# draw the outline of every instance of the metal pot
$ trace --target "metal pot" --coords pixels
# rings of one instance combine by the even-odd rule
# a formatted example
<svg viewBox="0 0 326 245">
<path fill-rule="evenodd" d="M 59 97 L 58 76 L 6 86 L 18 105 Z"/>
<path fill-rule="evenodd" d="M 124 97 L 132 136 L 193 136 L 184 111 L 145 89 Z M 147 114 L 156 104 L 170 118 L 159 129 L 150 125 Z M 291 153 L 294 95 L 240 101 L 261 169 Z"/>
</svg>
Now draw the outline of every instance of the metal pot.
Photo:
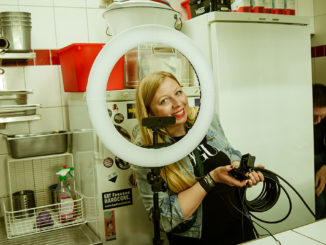
<svg viewBox="0 0 326 245">
<path fill-rule="evenodd" d="M 20 24 L 10 24 L 2 25 L 0 24 L 1 35 L 0 36 L 5 37 L 9 42 L 9 47 L 7 51 L 8 52 L 19 53 L 23 53 L 30 52 L 31 48 L 31 27 L 30 25 Z"/>
<path fill-rule="evenodd" d="M 13 193 L 12 198 L 13 196 L 13 205 L 14 211 L 18 211 L 20 212 L 15 212 L 15 217 L 18 218 L 23 218 L 30 217 L 34 215 L 34 209 L 36 206 L 34 195 L 34 191 L 30 190 L 24 190 L 20 191 Z"/>
</svg>

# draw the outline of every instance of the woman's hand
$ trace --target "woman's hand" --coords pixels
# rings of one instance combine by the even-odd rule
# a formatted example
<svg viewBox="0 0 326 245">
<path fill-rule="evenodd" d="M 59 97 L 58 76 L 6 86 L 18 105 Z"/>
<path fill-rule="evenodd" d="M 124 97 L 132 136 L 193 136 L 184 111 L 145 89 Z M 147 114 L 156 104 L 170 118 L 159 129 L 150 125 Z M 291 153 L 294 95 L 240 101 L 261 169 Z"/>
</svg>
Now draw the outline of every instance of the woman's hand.
<svg viewBox="0 0 326 245">
<path fill-rule="evenodd" d="M 228 165 L 224 166 L 218 167 L 211 171 L 210 172 L 211 177 L 212 177 L 216 184 L 217 183 L 222 183 L 230 186 L 234 186 L 241 187 L 245 186 L 248 181 L 249 180 L 243 180 L 241 181 L 236 179 L 229 174 L 229 172 L 235 167 L 232 165 Z"/>
<path fill-rule="evenodd" d="M 248 172 L 246 175 L 249 177 L 248 182 L 249 187 L 251 187 L 258 184 L 259 182 L 263 182 L 264 181 L 264 177 L 262 173 L 259 171 L 251 171 L 253 172 Z M 259 168 L 264 168 L 264 166 L 260 165 L 256 166 Z"/>
<path fill-rule="evenodd" d="M 317 172 L 315 178 L 315 184 L 316 188 L 315 192 L 318 198 L 323 191 L 324 191 L 326 183 L 326 165 L 323 165 Z"/>
<path fill-rule="evenodd" d="M 210 174 L 213 179 L 216 183 L 222 183 L 231 186 L 243 187 L 244 186 L 248 183 L 249 187 L 256 185 L 260 182 L 264 181 L 264 177 L 262 173 L 259 171 L 255 171 L 247 173 L 248 178 L 250 179 L 240 181 L 236 179 L 228 173 L 234 168 L 234 165 L 228 165 L 226 166 L 218 167 L 211 171 Z M 257 166 L 260 168 L 264 168 L 264 166 L 260 165 Z"/>
</svg>

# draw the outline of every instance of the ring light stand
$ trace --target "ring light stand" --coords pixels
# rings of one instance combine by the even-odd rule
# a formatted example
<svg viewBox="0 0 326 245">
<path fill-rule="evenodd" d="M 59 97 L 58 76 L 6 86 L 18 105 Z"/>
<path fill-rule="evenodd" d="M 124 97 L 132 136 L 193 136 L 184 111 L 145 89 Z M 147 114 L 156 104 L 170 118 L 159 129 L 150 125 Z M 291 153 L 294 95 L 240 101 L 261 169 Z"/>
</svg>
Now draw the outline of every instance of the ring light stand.
<svg viewBox="0 0 326 245">
<path fill-rule="evenodd" d="M 200 142 L 205 135 L 210 125 L 213 118 L 215 101 L 215 92 L 214 79 L 210 64 L 207 61 L 200 50 L 190 38 L 182 33 L 172 28 L 166 26 L 153 24 L 147 24 L 130 28 L 112 37 L 99 53 L 94 62 L 90 72 L 87 86 L 86 95 L 89 116 L 93 127 L 101 141 L 113 154 L 127 162 L 136 165 L 144 167 L 150 167 L 152 170 L 148 178 L 152 185 L 153 189 L 154 208 L 153 217 L 155 233 L 153 241 L 155 245 L 159 245 L 163 242 L 160 237 L 160 216 L 158 204 L 158 192 L 165 188 L 159 174 L 161 170 L 158 168 L 180 160 L 191 152 Z M 195 71 L 199 81 L 201 81 L 200 86 L 201 97 L 200 104 L 200 109 L 195 123 L 185 136 L 177 142 L 166 147 L 157 143 L 157 135 L 154 129 L 152 134 L 156 137 L 152 148 L 143 148 L 135 145 L 120 135 L 120 134 L 115 128 L 107 112 L 106 99 L 106 92 L 107 82 L 112 70 L 119 59 L 126 53 L 133 48 L 144 43 L 160 43 L 174 48 L 187 58 Z"/>
<path fill-rule="evenodd" d="M 154 228 L 154 232 L 153 245 L 159 245 L 163 244 L 164 240 L 160 236 L 160 213 L 158 195 L 159 192 L 165 192 L 167 188 L 166 184 L 160 175 L 160 167 L 152 167 L 150 172 L 148 173 L 147 178 L 148 182 L 152 185 L 153 197 L 153 213 L 152 213 Z M 176 121 L 175 117 L 150 117 L 142 119 L 142 125 L 152 130 L 153 136 L 153 145 L 147 147 L 156 149 L 164 146 L 167 144 L 158 144 L 158 130 L 168 125 L 173 125 Z"/>
</svg>

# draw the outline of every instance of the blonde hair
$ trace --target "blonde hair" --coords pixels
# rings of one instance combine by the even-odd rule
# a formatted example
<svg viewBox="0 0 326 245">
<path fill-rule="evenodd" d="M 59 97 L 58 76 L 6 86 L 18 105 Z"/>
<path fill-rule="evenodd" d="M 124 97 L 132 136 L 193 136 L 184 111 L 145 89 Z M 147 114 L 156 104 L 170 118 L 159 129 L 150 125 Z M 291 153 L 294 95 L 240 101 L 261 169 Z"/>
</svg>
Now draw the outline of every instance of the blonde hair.
<svg viewBox="0 0 326 245">
<path fill-rule="evenodd" d="M 166 78 L 170 78 L 176 81 L 180 86 L 180 84 L 173 74 L 162 71 L 154 72 L 144 77 L 141 81 L 139 85 L 136 90 L 136 114 L 140 127 L 143 142 L 145 145 L 149 145 L 153 144 L 153 135 L 152 130 L 142 126 L 142 119 L 149 116 L 149 106 L 157 90 Z M 166 166 L 161 169 L 160 173 L 162 177 L 168 185 L 173 192 L 178 193 L 188 188 L 197 182 L 195 176 L 188 171 L 182 161 L 179 161 Z M 190 107 L 187 113 L 187 123 L 194 124 L 197 115 L 198 109 L 197 107 Z M 162 129 L 158 131 L 158 143 L 162 143 L 165 137 L 170 137 L 166 130 Z"/>
</svg>

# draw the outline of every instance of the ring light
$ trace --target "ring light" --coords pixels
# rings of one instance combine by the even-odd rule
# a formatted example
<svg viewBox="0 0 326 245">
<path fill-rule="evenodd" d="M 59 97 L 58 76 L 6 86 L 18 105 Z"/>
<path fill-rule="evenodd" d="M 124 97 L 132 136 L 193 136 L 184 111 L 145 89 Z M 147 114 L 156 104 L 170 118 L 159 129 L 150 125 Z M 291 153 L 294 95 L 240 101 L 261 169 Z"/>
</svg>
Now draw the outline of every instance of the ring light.
<svg viewBox="0 0 326 245">
<path fill-rule="evenodd" d="M 132 164 L 147 167 L 159 167 L 167 165 L 177 161 L 181 159 L 193 151 L 205 136 L 213 117 L 215 100 L 214 78 L 209 64 L 199 49 L 190 38 L 175 29 L 166 26 L 149 24 L 130 28 L 114 36 L 103 48 L 99 53 L 94 62 L 89 75 L 86 96 L 89 114 L 91 122 L 96 132 L 103 144 L 117 156 L 122 159 Z M 120 134 L 115 128 L 107 112 L 106 99 L 106 88 L 108 79 L 111 72 L 117 61 L 127 52 L 131 49 L 143 43 L 158 43 L 174 47 L 186 57 L 192 65 L 200 81 L 201 100 L 199 113 L 195 123 L 185 136 L 179 141 L 170 146 L 158 149 L 143 148 L 135 145 L 120 135 Z"/>
</svg>

